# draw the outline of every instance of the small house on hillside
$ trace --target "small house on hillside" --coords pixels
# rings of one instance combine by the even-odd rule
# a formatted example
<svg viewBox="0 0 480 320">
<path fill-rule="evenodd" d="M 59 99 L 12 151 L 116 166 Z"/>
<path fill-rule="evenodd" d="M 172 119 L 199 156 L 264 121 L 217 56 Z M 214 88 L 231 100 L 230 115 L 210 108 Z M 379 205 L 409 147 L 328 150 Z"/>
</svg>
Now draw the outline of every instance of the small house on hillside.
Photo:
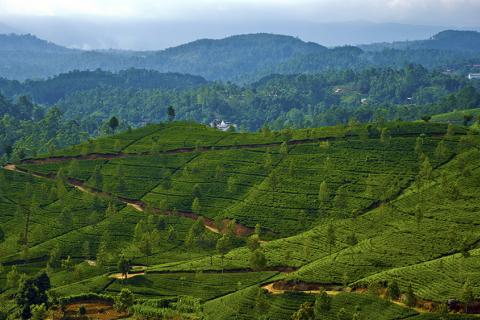
<svg viewBox="0 0 480 320">
<path fill-rule="evenodd" d="M 211 127 L 222 131 L 226 131 L 231 130 L 229 129 L 233 127 L 236 131 L 237 128 L 237 125 L 233 123 L 229 122 L 223 120 L 215 119 L 210 124 Z"/>
</svg>

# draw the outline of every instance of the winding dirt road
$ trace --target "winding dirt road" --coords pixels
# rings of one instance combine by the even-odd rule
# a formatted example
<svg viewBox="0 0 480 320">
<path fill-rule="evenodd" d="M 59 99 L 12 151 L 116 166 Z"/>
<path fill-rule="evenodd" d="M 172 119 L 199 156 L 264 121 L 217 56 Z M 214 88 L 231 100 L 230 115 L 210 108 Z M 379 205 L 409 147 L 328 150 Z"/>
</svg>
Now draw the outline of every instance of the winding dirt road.
<svg viewBox="0 0 480 320">
<path fill-rule="evenodd" d="M 223 222 L 224 227 L 222 231 L 218 229 L 214 220 L 188 211 L 167 211 L 152 207 L 148 208 L 156 213 L 167 215 L 174 215 L 194 220 L 196 220 L 203 217 L 204 221 L 204 227 L 214 233 L 222 234 L 226 232 L 227 226 L 232 220 L 226 219 Z M 107 196 L 114 196 L 110 193 L 98 190 L 85 185 L 83 181 L 77 179 L 69 178 L 68 177 L 67 182 L 77 189 L 82 192 Z M 38 178 L 55 179 L 53 175 L 34 173 L 19 168 L 14 164 L 9 163 L 3 166 L 4 170 L 14 171 L 19 173 L 31 175 Z M 143 213 L 148 206 L 143 201 L 130 199 L 122 197 L 115 197 L 120 201 L 136 210 Z M 234 231 L 237 236 L 247 236 L 253 233 L 255 229 L 243 225 L 239 223 L 236 223 Z"/>
</svg>

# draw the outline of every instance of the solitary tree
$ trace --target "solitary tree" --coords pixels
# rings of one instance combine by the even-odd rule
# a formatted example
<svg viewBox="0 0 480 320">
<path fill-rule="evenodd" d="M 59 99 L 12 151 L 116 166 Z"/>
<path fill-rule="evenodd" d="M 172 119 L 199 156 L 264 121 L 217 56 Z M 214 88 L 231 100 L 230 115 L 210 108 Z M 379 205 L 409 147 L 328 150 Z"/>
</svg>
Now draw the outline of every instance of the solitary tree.
<svg viewBox="0 0 480 320">
<path fill-rule="evenodd" d="M 192 192 L 192 196 L 195 198 L 200 198 L 201 196 L 201 188 L 199 184 L 198 183 L 194 185 Z"/>
<path fill-rule="evenodd" d="M 264 164 L 264 168 L 266 171 L 270 171 L 272 169 L 273 163 L 272 157 L 269 151 L 268 150 L 265 154 Z"/>
<path fill-rule="evenodd" d="M 381 132 L 380 139 L 380 141 L 383 146 L 383 161 L 385 166 L 386 158 L 385 160 L 386 154 L 386 148 L 390 145 L 391 139 L 391 135 L 389 129 L 385 128 L 383 128 Z"/>
<path fill-rule="evenodd" d="M 146 257 L 146 263 L 148 266 L 149 262 L 149 256 L 152 254 L 153 248 L 151 236 L 151 234 L 147 232 L 148 233 L 143 234 L 143 235 L 139 244 L 138 243 L 138 248 L 142 254 L 144 254 Z"/>
<path fill-rule="evenodd" d="M 331 255 L 332 248 L 335 244 L 336 240 L 335 231 L 332 224 L 329 224 L 327 231 L 327 242 L 329 245 L 329 251 Z"/>
<path fill-rule="evenodd" d="M 99 245 L 98 250 L 96 256 L 96 266 L 99 268 L 104 268 L 108 262 L 109 258 L 109 253 L 107 249 L 107 246 L 105 241 L 101 241 Z"/>
<path fill-rule="evenodd" d="M 115 298 L 115 306 L 114 304 L 115 309 L 121 312 L 124 312 L 128 310 L 134 304 L 135 300 L 133 293 L 128 289 L 126 288 L 122 288 L 120 292 Z"/>
<path fill-rule="evenodd" d="M 97 165 L 94 170 L 91 179 L 90 177 L 91 183 L 92 183 L 94 188 L 98 190 L 103 190 L 103 177 L 101 171 L 101 166 Z"/>
<path fill-rule="evenodd" d="M 256 271 L 260 270 L 266 266 L 267 262 L 264 252 L 259 248 L 257 249 L 251 253 L 250 261 L 250 265 L 252 268 L 252 269 Z"/>
<path fill-rule="evenodd" d="M 349 320 L 348 316 L 347 315 L 346 309 L 344 308 L 340 308 L 338 312 L 337 313 L 337 319 L 340 320 Z"/>
<path fill-rule="evenodd" d="M 320 203 L 324 203 L 328 201 L 330 196 L 329 193 L 328 186 L 326 181 L 323 181 L 320 185 L 319 192 L 319 196 L 318 196 Z"/>
<path fill-rule="evenodd" d="M 431 120 L 431 116 L 429 115 L 425 115 L 421 117 L 422 120 L 426 123 L 427 123 Z"/>
<path fill-rule="evenodd" d="M 176 113 L 176 112 L 173 106 L 169 106 L 167 110 L 168 121 L 171 122 L 175 119 Z"/>
<path fill-rule="evenodd" d="M 344 209 L 347 205 L 347 196 L 345 190 L 341 188 L 339 188 L 336 193 L 335 197 L 334 198 L 334 204 L 336 208 L 340 209 Z"/>
<path fill-rule="evenodd" d="M 311 302 L 303 302 L 305 303 L 301 304 L 299 309 L 291 316 L 291 320 L 313 320 L 315 316 L 314 313 L 313 303 Z"/>
<path fill-rule="evenodd" d="M 122 254 L 117 264 L 117 268 L 124 278 L 125 280 L 128 276 L 128 274 L 130 270 L 130 263 Z"/>
<path fill-rule="evenodd" d="M 466 126 L 472 121 L 473 117 L 473 115 L 471 114 L 464 114 L 463 117 L 463 125 Z"/>
<path fill-rule="evenodd" d="M 414 307 L 416 304 L 416 298 L 415 296 L 411 285 L 409 285 L 405 294 L 405 304 L 410 307 Z"/>
<path fill-rule="evenodd" d="M 199 213 L 201 209 L 200 201 L 199 198 L 195 197 L 192 203 L 192 212 L 197 213 Z"/>
<path fill-rule="evenodd" d="M 74 177 L 78 174 L 80 170 L 80 166 L 78 161 L 74 159 L 75 160 L 71 160 L 68 167 L 68 174 L 70 177 Z"/>
<path fill-rule="evenodd" d="M 227 191 L 232 194 L 237 192 L 237 183 L 236 179 L 232 176 L 228 178 L 227 183 Z"/>
<path fill-rule="evenodd" d="M 89 241 L 84 241 L 83 245 L 82 246 L 82 254 L 85 259 L 90 259 L 90 245 Z"/>
<path fill-rule="evenodd" d="M 253 252 L 260 248 L 260 240 L 258 234 L 252 234 L 247 240 L 247 247 Z"/>
<path fill-rule="evenodd" d="M 401 293 L 397 282 L 395 281 L 390 281 L 387 288 L 387 293 L 388 297 L 392 300 L 396 300 L 399 298 Z"/>
<path fill-rule="evenodd" d="M 261 226 L 258 222 L 255 226 L 254 233 L 255 234 L 259 236 L 260 238 L 261 232 Z"/>
<path fill-rule="evenodd" d="M 280 183 L 278 175 L 275 171 L 272 171 L 271 175 L 270 176 L 269 183 L 271 188 L 272 196 L 272 201 L 274 204 L 275 200 L 275 194 L 279 184 Z"/>
<path fill-rule="evenodd" d="M 215 178 L 218 180 L 220 180 L 224 178 L 225 172 L 224 166 L 219 164 L 220 165 L 217 165 L 215 173 Z"/>
<path fill-rule="evenodd" d="M 171 241 L 175 241 L 177 237 L 175 229 L 172 225 L 169 225 L 167 229 L 167 240 Z"/>
<path fill-rule="evenodd" d="M 224 235 L 220 238 L 219 238 L 216 244 L 216 248 L 217 252 L 221 255 L 222 268 L 222 272 L 223 274 L 224 258 L 225 254 L 228 253 L 229 250 L 231 245 L 230 243 L 230 239 L 228 236 Z"/>
<path fill-rule="evenodd" d="M 421 222 L 423 221 L 424 215 L 424 208 L 423 203 L 419 203 L 421 204 L 417 204 L 415 212 L 415 217 L 417 225 L 420 226 Z"/>
<path fill-rule="evenodd" d="M 288 145 L 285 141 L 281 144 L 280 148 L 280 152 L 283 156 L 284 155 L 288 154 L 289 148 L 288 149 Z"/>
<path fill-rule="evenodd" d="M 17 266 L 16 268 L 15 264 L 7 274 L 7 287 L 12 288 L 14 288 L 18 286 L 18 282 L 20 278 L 20 274 L 17 270 Z"/>
<path fill-rule="evenodd" d="M 390 144 L 391 138 L 390 130 L 387 128 L 383 128 L 381 131 L 380 140 L 383 145 L 387 145 Z"/>
<path fill-rule="evenodd" d="M 259 316 L 264 315 L 265 315 L 267 310 L 269 309 L 270 305 L 268 298 L 266 294 L 266 290 L 260 287 L 258 287 L 257 292 L 255 299 L 255 308 L 256 312 Z"/>
<path fill-rule="evenodd" d="M 462 300 L 465 304 L 465 313 L 468 313 L 468 308 L 470 304 L 474 301 L 474 297 L 471 285 L 469 280 L 467 280 L 464 285 L 463 287 L 462 294 Z"/>
<path fill-rule="evenodd" d="M 452 138 L 455 132 L 454 126 L 450 123 L 449 122 L 445 136 L 446 139 L 448 140 Z"/>
<path fill-rule="evenodd" d="M 198 245 L 201 239 L 204 238 L 205 226 L 205 221 L 203 217 L 200 217 L 193 223 L 188 232 L 185 241 L 185 243 L 188 247 L 193 248 Z"/>
<path fill-rule="evenodd" d="M 325 290 L 321 289 L 315 300 L 314 309 L 314 311 L 316 318 L 320 319 L 322 315 L 323 314 L 327 312 L 331 309 L 331 297 L 329 297 Z"/>
<path fill-rule="evenodd" d="M 108 124 L 111 129 L 114 134 L 116 129 L 119 125 L 119 120 L 114 116 L 112 117 L 111 117 L 108 123 Z"/>
<path fill-rule="evenodd" d="M 445 144 L 444 140 L 441 140 L 437 145 L 436 149 L 435 150 L 435 156 L 436 160 L 441 161 L 443 161 L 448 157 L 449 151 L 448 147 Z"/>
<path fill-rule="evenodd" d="M 432 173 L 433 169 L 428 158 L 429 157 L 425 157 L 421 164 L 419 174 L 419 179 L 423 182 L 427 182 L 431 180 L 432 178 Z"/>
</svg>

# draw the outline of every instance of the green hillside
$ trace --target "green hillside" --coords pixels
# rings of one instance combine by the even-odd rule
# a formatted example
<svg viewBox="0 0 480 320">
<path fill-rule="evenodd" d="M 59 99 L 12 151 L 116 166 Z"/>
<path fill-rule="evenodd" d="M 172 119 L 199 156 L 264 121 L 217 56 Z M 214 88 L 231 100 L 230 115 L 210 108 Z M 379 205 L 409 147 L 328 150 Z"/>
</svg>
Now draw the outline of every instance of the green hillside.
<svg viewBox="0 0 480 320">
<path fill-rule="evenodd" d="M 13 317 L 30 312 L 30 307 L 19 310 L 18 287 L 22 277 L 31 277 L 45 269 L 51 284 L 50 299 L 55 315 L 73 319 L 82 303 L 93 318 L 100 303 L 114 320 L 123 316 L 118 297 L 128 290 L 136 299 L 129 312 L 138 319 L 178 318 L 187 319 L 291 319 L 293 314 L 314 312 L 317 319 L 438 319 L 449 310 L 451 318 L 471 319 L 477 311 L 480 283 L 478 261 L 480 246 L 479 217 L 480 157 L 478 132 L 473 129 L 444 123 L 399 123 L 354 124 L 311 129 L 272 131 L 266 128 L 258 133 L 223 132 L 192 122 L 161 123 L 102 138 L 40 156 L 6 164 L 0 172 L 0 311 Z M 111 307 L 115 299 L 117 312 Z"/>
<path fill-rule="evenodd" d="M 473 124 L 480 114 L 480 108 L 473 109 L 459 110 L 453 112 L 443 113 L 432 116 L 431 121 L 436 122 L 450 123 L 459 125 L 461 124 L 468 125 Z"/>
</svg>

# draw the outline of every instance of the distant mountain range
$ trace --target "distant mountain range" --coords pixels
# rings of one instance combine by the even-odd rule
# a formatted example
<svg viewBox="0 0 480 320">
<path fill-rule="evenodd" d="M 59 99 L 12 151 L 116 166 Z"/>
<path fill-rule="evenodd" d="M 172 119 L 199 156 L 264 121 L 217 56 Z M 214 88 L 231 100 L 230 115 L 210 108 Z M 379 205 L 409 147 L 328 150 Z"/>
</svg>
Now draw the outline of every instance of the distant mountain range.
<svg viewBox="0 0 480 320">
<path fill-rule="evenodd" d="M 377 43 L 359 46 L 365 50 L 379 50 L 387 48 L 404 50 L 407 49 L 429 49 L 451 51 L 480 52 L 480 32 L 472 31 L 467 31 L 448 30 L 437 33 L 431 39 L 411 41 L 403 41 L 388 43 Z"/>
<path fill-rule="evenodd" d="M 61 17 L 31 16 L 18 16 L 14 18 L 2 17 L 1 21 L 17 31 L 7 31 L 22 34 L 34 34 L 41 38 L 70 48 L 101 49 L 154 50 L 159 50 L 191 42 L 197 39 L 207 38 L 212 39 L 222 39 L 231 35 L 261 33 L 267 33 L 297 36 L 306 41 L 316 42 L 329 47 L 338 46 L 426 39 L 441 31 L 449 29 L 459 29 L 446 25 L 425 25 L 398 23 L 379 23 L 363 20 L 331 22 L 322 22 L 299 20 L 284 20 L 278 21 L 264 18 L 259 20 L 245 21 L 213 21 L 207 22 L 205 18 L 201 23 L 197 21 L 166 21 L 138 19 L 134 20 L 124 19 L 86 19 L 71 17 L 67 19 Z M 475 27 L 468 30 L 480 30 Z"/>
<path fill-rule="evenodd" d="M 198 75 L 210 80 L 216 80 L 240 82 L 251 82 L 273 73 L 313 73 L 333 69 L 355 69 L 373 66 L 387 66 L 398 67 L 408 63 L 418 63 L 430 68 L 445 68 L 454 65 L 458 68 L 469 63 L 478 63 L 480 48 L 480 33 L 472 31 L 444 31 L 427 40 L 372 44 L 359 47 L 340 47 L 330 49 L 316 43 L 303 41 L 295 37 L 271 34 L 250 34 L 233 36 L 219 40 L 203 39 L 165 50 L 153 51 L 100 50 L 92 51 L 67 48 L 38 38 L 32 35 L 0 35 L 0 77 L 21 80 L 48 77 L 73 70 L 88 70 L 101 69 L 111 71 L 118 71 L 130 68 L 150 69 L 162 72 L 174 72 Z"/>
</svg>

